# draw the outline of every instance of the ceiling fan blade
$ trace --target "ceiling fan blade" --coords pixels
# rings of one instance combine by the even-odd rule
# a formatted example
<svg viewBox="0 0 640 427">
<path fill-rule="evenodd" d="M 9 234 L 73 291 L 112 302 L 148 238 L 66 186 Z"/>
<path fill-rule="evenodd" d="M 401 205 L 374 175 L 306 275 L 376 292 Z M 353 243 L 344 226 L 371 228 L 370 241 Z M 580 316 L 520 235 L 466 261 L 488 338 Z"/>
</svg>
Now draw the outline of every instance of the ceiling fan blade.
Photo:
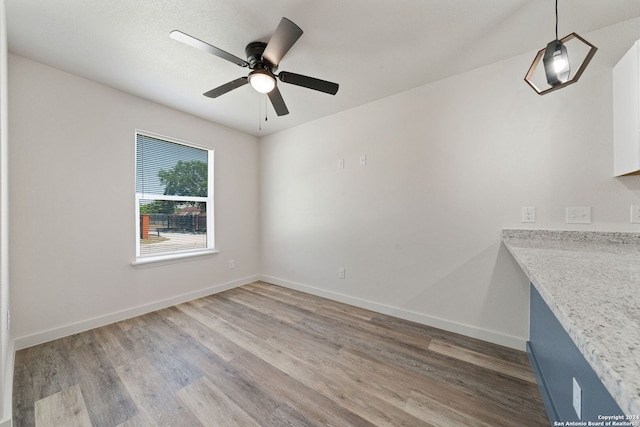
<svg viewBox="0 0 640 427">
<path fill-rule="evenodd" d="M 294 23 L 286 18 L 283 17 L 267 45 L 262 56 L 272 64 L 276 66 L 278 65 L 280 61 L 300 37 L 304 32 Z"/>
<path fill-rule="evenodd" d="M 336 94 L 339 88 L 339 84 L 315 78 L 294 73 L 284 71 L 278 74 L 278 78 L 283 82 L 292 84 L 334 95 Z"/>
<path fill-rule="evenodd" d="M 171 38 L 191 46 L 205 51 L 242 67 L 247 67 L 250 65 L 245 60 L 228 53 L 218 48 L 200 40 L 182 32 L 177 30 L 175 30 L 170 33 Z"/>
<path fill-rule="evenodd" d="M 230 91 L 243 86 L 248 83 L 248 77 L 242 77 L 237 79 L 220 86 L 205 93 L 202 95 L 212 98 L 216 98 Z"/>
<path fill-rule="evenodd" d="M 277 86 L 267 94 L 278 116 L 281 116 L 289 114 L 289 112 L 284 101 L 280 92 Z"/>
</svg>

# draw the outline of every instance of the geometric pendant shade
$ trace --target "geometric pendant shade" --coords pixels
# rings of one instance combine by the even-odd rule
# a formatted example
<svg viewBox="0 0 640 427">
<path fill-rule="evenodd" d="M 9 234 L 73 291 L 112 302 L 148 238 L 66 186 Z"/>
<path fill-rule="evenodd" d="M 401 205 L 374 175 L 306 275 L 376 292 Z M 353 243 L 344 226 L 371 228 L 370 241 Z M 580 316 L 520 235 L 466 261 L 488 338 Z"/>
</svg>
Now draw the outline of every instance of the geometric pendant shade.
<svg viewBox="0 0 640 427">
<path fill-rule="evenodd" d="M 548 44 L 546 48 L 540 50 L 537 54 L 530 68 L 524 79 L 540 96 L 577 82 L 580 77 L 596 52 L 597 48 L 575 33 L 571 33 L 562 39 L 553 41 Z M 554 57 L 559 58 L 562 52 L 564 55 L 562 61 L 555 61 L 556 65 L 555 70 L 553 65 Z M 566 69 L 559 69 L 565 65 Z M 563 65 L 558 66 L 559 62 Z"/>
</svg>

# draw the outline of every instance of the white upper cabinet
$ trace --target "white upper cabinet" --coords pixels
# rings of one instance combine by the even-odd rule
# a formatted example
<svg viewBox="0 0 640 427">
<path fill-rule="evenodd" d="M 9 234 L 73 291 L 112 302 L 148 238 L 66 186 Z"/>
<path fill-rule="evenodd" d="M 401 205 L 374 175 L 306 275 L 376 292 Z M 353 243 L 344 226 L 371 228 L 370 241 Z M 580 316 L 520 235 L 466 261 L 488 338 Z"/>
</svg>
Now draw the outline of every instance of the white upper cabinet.
<svg viewBox="0 0 640 427">
<path fill-rule="evenodd" d="M 614 176 L 620 176 L 634 174 L 640 174 L 640 40 L 635 42 L 631 49 L 623 56 L 613 69 L 613 118 L 614 140 Z"/>
</svg>

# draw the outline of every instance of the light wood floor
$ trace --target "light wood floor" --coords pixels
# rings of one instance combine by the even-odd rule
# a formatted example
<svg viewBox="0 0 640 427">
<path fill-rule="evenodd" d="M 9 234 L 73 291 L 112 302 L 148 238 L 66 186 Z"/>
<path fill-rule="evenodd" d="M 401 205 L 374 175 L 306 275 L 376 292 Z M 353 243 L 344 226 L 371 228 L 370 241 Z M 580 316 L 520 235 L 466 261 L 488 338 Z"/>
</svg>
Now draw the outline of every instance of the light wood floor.
<svg viewBox="0 0 640 427">
<path fill-rule="evenodd" d="M 23 350 L 16 353 L 14 384 L 14 426 L 181 426 L 493 426 L 546 426 L 550 425 L 525 353 L 264 283 L 256 283 Z"/>
</svg>

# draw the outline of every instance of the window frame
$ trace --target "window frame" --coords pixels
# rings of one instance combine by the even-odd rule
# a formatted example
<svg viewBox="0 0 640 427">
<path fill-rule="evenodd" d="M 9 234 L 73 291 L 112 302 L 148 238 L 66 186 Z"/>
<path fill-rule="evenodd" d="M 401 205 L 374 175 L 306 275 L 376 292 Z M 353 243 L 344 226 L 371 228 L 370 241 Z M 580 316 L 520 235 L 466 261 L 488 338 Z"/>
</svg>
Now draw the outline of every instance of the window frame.
<svg viewBox="0 0 640 427">
<path fill-rule="evenodd" d="M 135 205 L 134 211 L 135 217 L 135 260 L 132 265 L 141 265 L 158 262 L 180 260 L 180 259 L 217 253 L 215 248 L 214 197 L 214 149 L 182 140 L 142 130 L 136 129 L 134 135 L 134 183 Z M 138 172 L 138 135 L 201 150 L 205 150 L 207 154 L 207 196 L 178 196 L 149 193 L 139 193 L 137 188 Z M 194 202 L 205 202 L 207 206 L 206 213 L 206 219 L 207 227 L 205 248 L 181 250 L 151 255 L 141 255 L 140 228 L 140 201 L 149 199 L 158 201 L 160 200 Z"/>
</svg>

